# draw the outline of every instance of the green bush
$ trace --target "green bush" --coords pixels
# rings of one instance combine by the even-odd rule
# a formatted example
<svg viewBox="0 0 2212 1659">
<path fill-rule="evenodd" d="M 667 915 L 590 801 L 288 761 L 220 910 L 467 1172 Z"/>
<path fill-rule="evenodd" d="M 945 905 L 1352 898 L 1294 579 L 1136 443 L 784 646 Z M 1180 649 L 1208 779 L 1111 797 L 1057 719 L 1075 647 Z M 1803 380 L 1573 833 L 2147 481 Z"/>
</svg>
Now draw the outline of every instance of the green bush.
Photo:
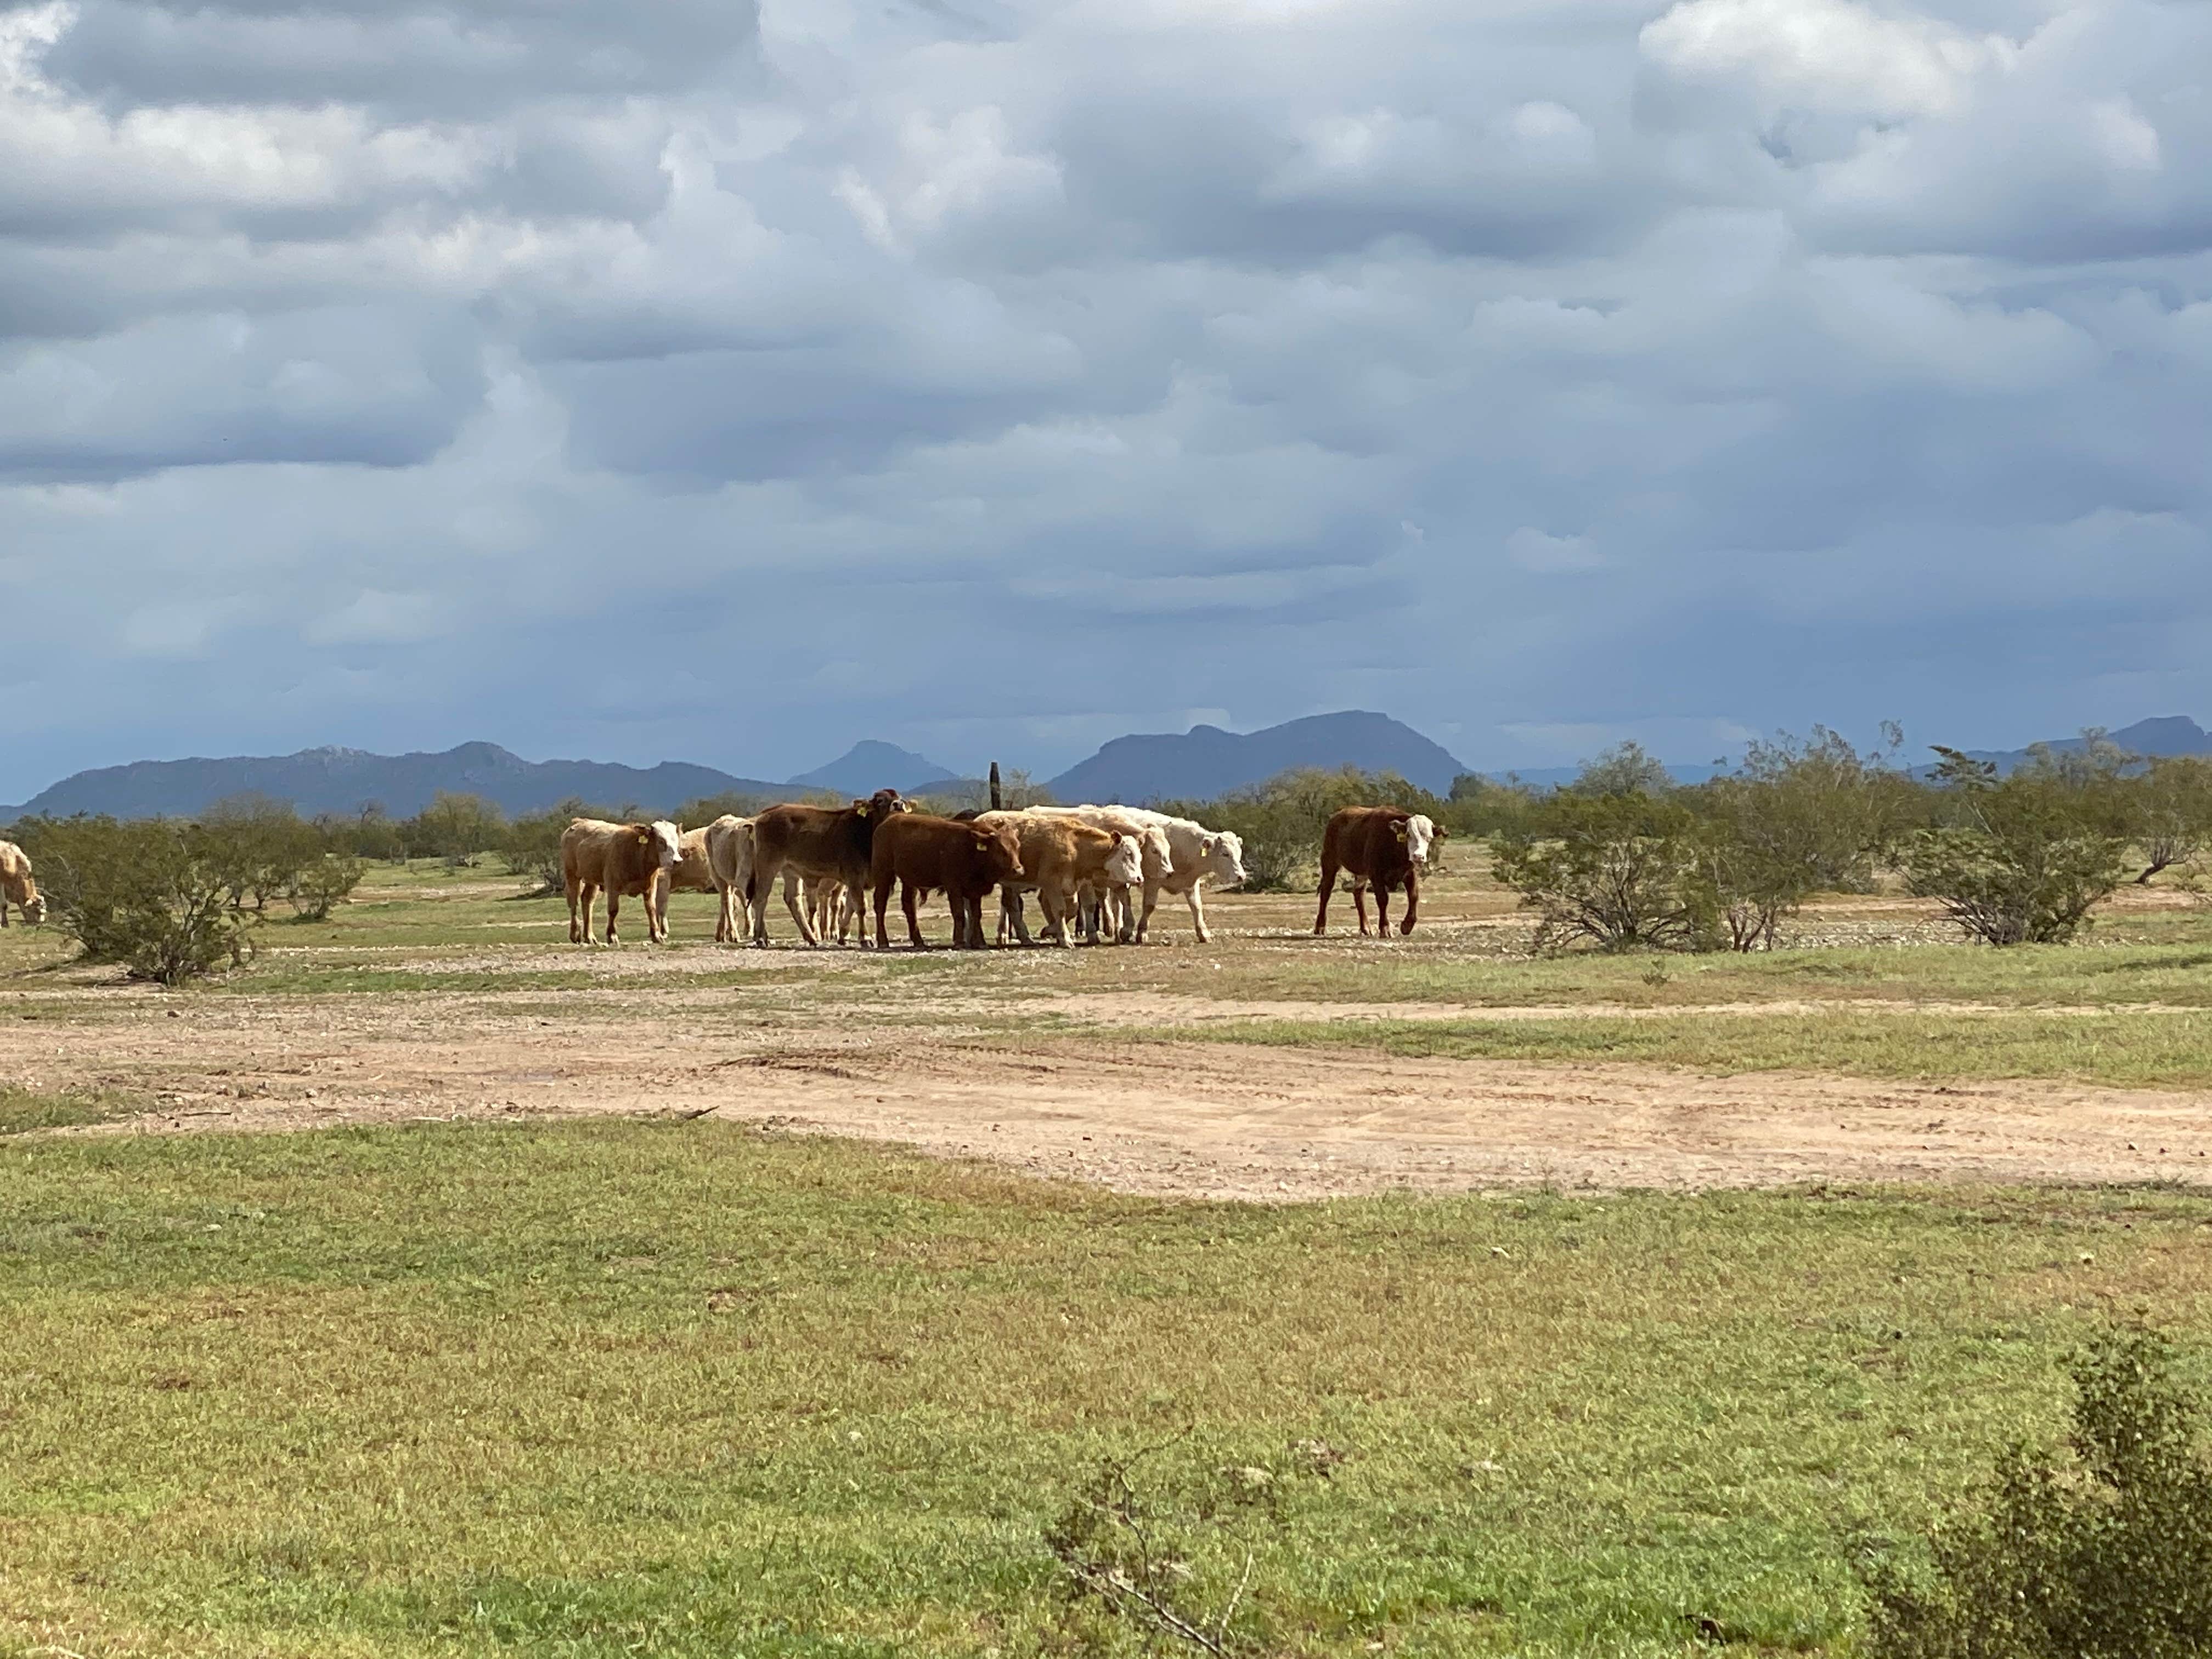
<svg viewBox="0 0 2212 1659">
<path fill-rule="evenodd" d="M 45 878 L 52 921 L 92 961 L 121 963 L 131 976 L 170 985 L 246 961 L 252 954 L 252 920 L 233 902 L 231 852 L 201 826 L 163 818 L 129 822 L 81 817 L 66 820 L 32 820 L 23 827 L 27 847 Z"/>
<path fill-rule="evenodd" d="M 362 879 L 366 870 L 362 860 L 349 854 L 332 853 L 322 855 L 300 872 L 294 883 L 290 899 L 301 920 L 313 921 L 326 920 L 334 907 L 346 900 Z"/>
<path fill-rule="evenodd" d="M 1929 1570 L 1915 1574 L 1885 1559 L 1869 1566 L 1869 1650 L 1878 1659 L 2176 1659 L 2212 1654 L 2212 1466 L 2201 1443 L 2201 1407 L 2173 1380 L 2172 1352 L 2155 1336 L 2138 1333 L 2106 1335 L 2073 1366 L 2076 1395 L 2064 1451 L 2041 1460 L 2017 1448 L 2002 1460 L 1980 1507 L 1961 1513 L 1929 1540 Z"/>
<path fill-rule="evenodd" d="M 563 887 L 560 839 L 568 825 L 577 817 L 595 816 L 580 800 L 569 799 L 544 812 L 519 817 L 506 826 L 498 846 L 499 854 L 508 872 L 526 878 L 526 892 L 536 895 L 561 892 Z"/>
<path fill-rule="evenodd" d="M 1493 872 L 1520 894 L 1522 907 L 1539 913 L 1538 948 L 1552 950 L 1583 941 L 1603 950 L 1710 948 L 1717 939 L 1719 924 L 1712 882 L 1696 817 L 1679 802 L 1644 794 L 1559 791 L 1540 803 L 1523 829 L 1493 842 Z"/>
<path fill-rule="evenodd" d="M 2123 878 L 2124 844 L 2114 830 L 2109 795 L 2047 769 L 2024 769 L 1999 781 L 1988 764 L 1943 750 L 1948 822 L 1912 836 L 1901 860 L 1908 891 L 1939 901 L 1953 921 L 1971 936 L 1994 945 L 2064 942 L 2087 926 L 2091 908 L 2114 890 Z"/>
<path fill-rule="evenodd" d="M 258 912 L 265 910 L 269 899 L 292 896 L 305 869 L 322 858 L 325 842 L 319 830 L 301 819 L 289 802 L 250 793 L 216 802 L 198 820 L 206 854 L 221 872 L 234 909 L 250 904 Z"/>
<path fill-rule="evenodd" d="M 456 867 L 471 864 L 482 854 L 501 845 L 508 826 L 499 808 L 475 795 L 440 791 L 422 811 L 397 826 L 408 857 L 436 857 Z"/>
</svg>

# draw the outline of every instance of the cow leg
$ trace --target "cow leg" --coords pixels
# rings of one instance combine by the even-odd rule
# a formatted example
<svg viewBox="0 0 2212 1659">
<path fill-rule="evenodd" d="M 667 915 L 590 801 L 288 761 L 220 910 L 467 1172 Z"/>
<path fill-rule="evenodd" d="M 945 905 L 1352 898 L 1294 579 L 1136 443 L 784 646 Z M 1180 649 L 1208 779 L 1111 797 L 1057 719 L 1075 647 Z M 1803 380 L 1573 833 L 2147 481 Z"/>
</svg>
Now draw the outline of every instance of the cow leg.
<svg viewBox="0 0 2212 1659">
<path fill-rule="evenodd" d="M 797 891 L 798 876 L 787 868 L 783 874 L 782 892 L 787 910 L 802 938 L 810 948 L 817 948 L 820 942 L 800 907 Z"/>
<path fill-rule="evenodd" d="M 620 897 L 619 887 L 611 881 L 603 890 L 606 909 L 605 942 L 611 946 L 618 945 L 617 921 Z"/>
<path fill-rule="evenodd" d="M 911 883 L 902 880 L 900 885 L 902 911 L 907 925 L 911 949 L 921 950 L 927 948 L 920 930 L 916 911 L 918 896 L 916 889 Z"/>
<path fill-rule="evenodd" d="M 878 950 L 889 949 L 885 917 L 891 886 L 890 879 L 887 878 L 874 886 L 872 894 L 875 925 L 876 945 Z M 861 930 L 865 939 L 866 929 L 864 921 Z"/>
<path fill-rule="evenodd" d="M 1364 882 L 1355 880 L 1352 889 L 1361 937 L 1368 936 L 1369 929 L 1365 898 L 1367 887 Z"/>
<path fill-rule="evenodd" d="M 1194 882 L 1186 895 L 1193 921 L 1194 930 L 1197 941 L 1202 944 L 1210 942 L 1211 935 L 1205 919 L 1200 894 L 1203 882 Z"/>
<path fill-rule="evenodd" d="M 1391 936 L 1388 913 L 1389 888 L 1386 882 L 1377 881 L 1375 888 L 1378 933 L 1379 937 L 1386 940 Z"/>
<path fill-rule="evenodd" d="M 1400 928 L 1401 935 L 1409 935 L 1414 929 L 1419 902 L 1419 875 L 1417 871 L 1409 869 L 1406 882 L 1407 902 Z"/>
<path fill-rule="evenodd" d="M 1140 944 L 1145 942 L 1151 921 L 1158 903 L 1162 887 L 1158 883 L 1147 881 L 1144 887 L 1143 906 L 1133 931 L 1133 941 Z"/>
<path fill-rule="evenodd" d="M 564 881 L 565 896 L 568 911 L 569 923 L 569 939 L 572 945 L 587 943 L 587 926 L 579 921 L 580 884 L 571 877 Z"/>
<path fill-rule="evenodd" d="M 1340 869 L 1340 866 L 1325 854 L 1321 870 L 1316 919 L 1313 932 L 1316 937 L 1325 934 L 1328 905 L 1335 886 Z"/>
<path fill-rule="evenodd" d="M 757 867 L 749 878 L 746 899 L 750 921 L 750 944 L 757 947 L 765 947 L 768 944 L 765 921 L 769 894 L 775 878 L 774 871 L 764 872 Z"/>
</svg>

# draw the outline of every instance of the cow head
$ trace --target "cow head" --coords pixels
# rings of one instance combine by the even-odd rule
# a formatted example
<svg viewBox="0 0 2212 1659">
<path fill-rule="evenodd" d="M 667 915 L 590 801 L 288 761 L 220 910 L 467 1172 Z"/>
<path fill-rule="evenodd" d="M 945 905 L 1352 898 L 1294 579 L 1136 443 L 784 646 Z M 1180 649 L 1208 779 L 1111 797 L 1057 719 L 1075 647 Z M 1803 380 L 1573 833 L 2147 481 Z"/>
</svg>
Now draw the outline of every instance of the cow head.
<svg viewBox="0 0 2212 1659">
<path fill-rule="evenodd" d="M 682 860 L 680 827 L 668 819 L 652 822 L 649 830 L 651 861 L 660 869 L 670 869 Z"/>
<path fill-rule="evenodd" d="M 1018 831 L 1013 823 L 1003 823 L 993 828 L 972 825 L 984 872 L 992 885 L 1020 879 L 1024 873 L 1020 855 Z"/>
<path fill-rule="evenodd" d="M 1170 842 L 1164 826 L 1147 825 L 1141 831 L 1142 851 L 1163 876 L 1174 873 Z"/>
<path fill-rule="evenodd" d="M 1142 881 L 1142 853 L 1136 838 L 1127 834 L 1116 837 L 1114 848 L 1103 864 L 1102 875 L 1107 883 L 1121 886 L 1138 884 Z"/>
<path fill-rule="evenodd" d="M 1434 844 L 1443 839 L 1443 834 L 1427 816 L 1414 813 L 1409 817 L 1402 827 L 1402 836 L 1409 858 L 1414 864 L 1425 864 Z"/>
<path fill-rule="evenodd" d="M 854 799 L 850 808 L 860 817 L 872 823 L 878 823 L 890 814 L 914 811 L 912 803 L 902 798 L 895 789 L 880 789 L 866 800 Z"/>
<path fill-rule="evenodd" d="M 1201 842 L 1200 872 L 1224 885 L 1240 885 L 1248 877 L 1243 865 L 1241 837 L 1232 832 L 1208 832 Z"/>
<path fill-rule="evenodd" d="M 21 910 L 25 920 L 32 925 L 43 924 L 46 915 L 46 901 L 42 895 L 33 892 L 21 904 Z"/>
</svg>

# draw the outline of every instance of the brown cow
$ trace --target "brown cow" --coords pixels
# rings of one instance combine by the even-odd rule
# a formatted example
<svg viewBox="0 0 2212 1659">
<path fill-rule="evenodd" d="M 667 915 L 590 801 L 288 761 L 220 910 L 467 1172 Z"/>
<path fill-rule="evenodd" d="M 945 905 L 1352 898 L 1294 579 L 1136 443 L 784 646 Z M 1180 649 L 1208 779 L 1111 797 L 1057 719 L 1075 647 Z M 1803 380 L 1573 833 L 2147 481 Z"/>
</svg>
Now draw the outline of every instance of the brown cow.
<svg viewBox="0 0 2212 1659">
<path fill-rule="evenodd" d="M 1322 843 L 1319 902 L 1314 933 L 1324 934 L 1328 903 L 1340 870 L 1349 877 L 1362 935 L 1368 933 L 1364 895 L 1370 884 L 1375 888 L 1378 928 L 1382 937 L 1389 937 L 1388 895 L 1394 887 L 1405 887 L 1407 904 L 1401 926 L 1401 934 L 1411 934 L 1417 921 L 1419 872 L 1433 844 L 1444 836 L 1428 817 L 1389 807 L 1345 807 L 1334 815 L 1325 828 Z"/>
<path fill-rule="evenodd" d="M 561 842 L 564 889 L 569 909 L 571 943 L 588 944 L 594 892 L 603 889 L 606 897 L 606 944 L 617 944 L 617 920 L 621 897 L 634 896 L 645 900 L 650 939 L 659 943 L 665 936 L 653 899 L 654 887 L 680 859 L 681 830 L 666 819 L 648 823 L 618 823 L 579 817 L 564 830 Z"/>
<path fill-rule="evenodd" d="M 0 840 L 0 927 L 9 927 L 9 905 L 18 906 L 27 923 L 36 925 L 43 922 L 46 911 L 46 901 L 37 890 L 27 856 L 14 843 Z"/>
<path fill-rule="evenodd" d="M 910 943 L 915 949 L 927 949 L 916 918 L 916 900 L 928 890 L 943 890 L 952 914 L 954 948 L 987 949 L 981 925 L 981 900 L 1003 884 L 1023 878 L 1018 832 L 1011 823 L 993 827 L 919 813 L 888 821 L 876 834 L 872 855 L 872 877 L 878 948 L 888 949 L 885 914 L 893 884 L 898 884 Z"/>
<path fill-rule="evenodd" d="M 870 878 L 872 848 L 878 826 L 913 808 L 893 790 L 884 788 L 865 801 L 854 799 L 848 807 L 835 809 L 788 804 L 769 807 L 753 820 L 754 857 L 746 894 L 750 908 L 753 944 L 764 946 L 768 942 L 765 921 L 769 890 L 779 876 L 836 879 L 853 896 L 865 890 Z M 793 880 L 784 881 L 784 902 L 807 945 L 818 946 L 821 940 L 800 909 Z"/>
</svg>

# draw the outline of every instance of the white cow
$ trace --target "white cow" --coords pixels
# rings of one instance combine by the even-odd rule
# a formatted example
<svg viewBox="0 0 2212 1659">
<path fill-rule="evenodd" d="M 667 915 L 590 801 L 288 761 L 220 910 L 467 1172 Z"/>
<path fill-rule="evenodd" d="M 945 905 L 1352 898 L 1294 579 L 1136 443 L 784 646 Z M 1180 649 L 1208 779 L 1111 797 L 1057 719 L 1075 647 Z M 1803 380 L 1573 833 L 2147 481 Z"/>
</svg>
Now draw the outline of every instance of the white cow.
<svg viewBox="0 0 2212 1659">
<path fill-rule="evenodd" d="M 1237 886 L 1246 879 L 1241 838 L 1235 832 L 1210 830 L 1194 821 L 1144 809 L 1125 809 L 1131 817 L 1162 830 L 1167 839 L 1173 869 L 1159 884 L 1146 884 L 1143 912 L 1136 925 L 1135 938 L 1143 941 L 1160 890 L 1185 896 L 1191 913 L 1195 936 L 1200 944 L 1210 941 L 1211 935 L 1204 917 L 1201 892 L 1203 882 L 1210 877 L 1222 886 Z"/>
<path fill-rule="evenodd" d="M 704 836 L 708 864 L 713 885 L 720 896 L 720 908 L 715 935 L 717 943 L 735 943 L 738 931 L 737 909 L 744 903 L 752 870 L 754 847 L 752 819 L 726 813 L 706 827 Z"/>
</svg>

